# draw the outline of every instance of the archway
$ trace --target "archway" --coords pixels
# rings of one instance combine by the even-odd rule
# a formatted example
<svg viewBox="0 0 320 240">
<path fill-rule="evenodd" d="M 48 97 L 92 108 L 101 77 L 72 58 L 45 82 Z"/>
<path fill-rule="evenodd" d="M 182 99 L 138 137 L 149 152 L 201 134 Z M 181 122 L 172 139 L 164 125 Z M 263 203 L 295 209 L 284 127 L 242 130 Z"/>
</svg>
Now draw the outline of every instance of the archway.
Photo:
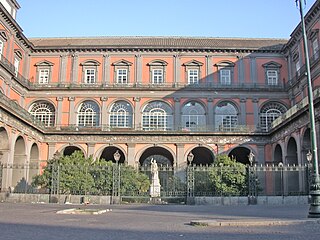
<svg viewBox="0 0 320 240">
<path fill-rule="evenodd" d="M 297 165 L 298 163 L 297 149 L 297 145 L 295 139 L 292 137 L 288 140 L 287 151 L 286 164 L 293 165 L 293 164 Z"/>
<path fill-rule="evenodd" d="M 123 152 L 118 148 L 114 146 L 110 146 L 105 148 L 104 149 L 101 154 L 100 159 L 103 159 L 107 161 L 113 161 L 111 162 L 116 163 L 115 157 L 114 155 L 118 150 L 118 152 L 120 155 L 119 161 L 118 162 L 122 164 L 125 162 L 125 156 Z"/>
<path fill-rule="evenodd" d="M 306 157 L 308 152 L 311 150 L 311 143 L 310 132 L 310 128 L 308 128 L 304 133 L 302 143 L 302 152 L 301 150 L 302 158 L 302 163 L 307 164 L 308 162 Z"/>
<path fill-rule="evenodd" d="M 14 192 L 18 192 L 25 191 L 27 186 L 26 177 L 25 167 L 26 161 L 26 151 L 25 142 L 24 140 L 20 135 L 15 142 L 14 150 L 14 154 L 12 170 L 12 184 Z"/>
<path fill-rule="evenodd" d="M 283 162 L 282 148 L 281 147 L 279 144 L 277 144 L 274 151 L 274 164 L 278 164 L 277 165 L 281 162 Z"/>
<path fill-rule="evenodd" d="M 7 132 L 5 129 L 6 128 L 1 127 L 0 130 L 0 162 L 2 163 L 6 163 L 8 160 L 9 142 L 9 140 Z"/>
<path fill-rule="evenodd" d="M 63 155 L 65 156 L 69 156 L 71 155 L 76 151 L 80 151 L 84 154 L 83 152 L 79 147 L 75 146 L 67 146 L 63 151 Z"/>
<path fill-rule="evenodd" d="M 150 147 L 144 151 L 139 160 L 140 165 L 143 166 L 149 166 L 151 163 L 151 159 L 157 160 L 156 161 L 159 166 L 173 166 L 173 164 L 174 160 L 172 155 L 167 149 L 160 147 Z"/>
<path fill-rule="evenodd" d="M 30 183 L 32 182 L 32 178 L 38 174 L 39 168 L 39 149 L 36 143 L 34 143 L 31 148 L 30 153 L 30 160 L 29 167 L 28 182 Z"/>
<path fill-rule="evenodd" d="M 196 147 L 191 151 L 194 157 L 193 158 L 192 164 L 197 165 L 209 165 L 213 163 L 214 161 L 214 156 L 213 152 L 208 149 L 209 148 L 201 147 Z"/>
<path fill-rule="evenodd" d="M 231 158 L 233 158 L 238 162 L 245 164 L 250 164 L 249 159 L 250 150 L 248 148 L 244 147 L 237 147 L 235 148 L 227 155 Z M 255 162 L 255 159 L 254 160 Z"/>
</svg>

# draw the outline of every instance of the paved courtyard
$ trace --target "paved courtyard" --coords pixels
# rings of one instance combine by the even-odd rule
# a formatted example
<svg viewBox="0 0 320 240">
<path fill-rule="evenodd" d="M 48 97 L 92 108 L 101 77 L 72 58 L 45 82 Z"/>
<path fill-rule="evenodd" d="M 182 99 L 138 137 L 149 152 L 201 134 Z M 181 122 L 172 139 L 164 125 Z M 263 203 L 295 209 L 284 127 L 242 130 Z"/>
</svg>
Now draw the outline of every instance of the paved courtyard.
<svg viewBox="0 0 320 240">
<path fill-rule="evenodd" d="M 47 240 L 56 239 L 80 240 L 111 239 L 150 240 L 201 239 L 305 239 L 320 239 L 320 224 L 316 221 L 307 219 L 308 205 L 280 206 L 195 206 L 173 205 L 123 205 L 101 206 L 80 206 L 45 204 L 22 204 L 0 203 L 0 239 L 6 240 L 15 239 Z M 259 222 L 269 219 L 291 222 L 291 224 L 286 224 L 259 226 L 210 227 L 196 226 L 191 226 L 190 221 L 198 220 L 218 221 L 230 220 L 239 222 L 248 220 Z M 57 211 L 73 207 L 88 208 L 110 209 L 113 211 L 98 215 L 72 215 L 56 214 Z"/>
</svg>

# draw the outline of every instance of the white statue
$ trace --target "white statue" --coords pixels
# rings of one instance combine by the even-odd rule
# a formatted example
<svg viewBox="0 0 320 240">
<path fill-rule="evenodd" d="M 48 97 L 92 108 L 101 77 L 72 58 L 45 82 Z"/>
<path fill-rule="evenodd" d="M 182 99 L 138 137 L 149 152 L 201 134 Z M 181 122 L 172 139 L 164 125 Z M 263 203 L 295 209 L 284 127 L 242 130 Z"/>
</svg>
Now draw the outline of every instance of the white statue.
<svg viewBox="0 0 320 240">
<path fill-rule="evenodd" d="M 155 161 L 152 157 L 151 162 L 151 172 L 152 176 L 150 190 L 150 196 L 153 197 L 160 197 L 160 187 L 161 187 L 158 174 L 158 166 L 156 160 Z"/>
</svg>

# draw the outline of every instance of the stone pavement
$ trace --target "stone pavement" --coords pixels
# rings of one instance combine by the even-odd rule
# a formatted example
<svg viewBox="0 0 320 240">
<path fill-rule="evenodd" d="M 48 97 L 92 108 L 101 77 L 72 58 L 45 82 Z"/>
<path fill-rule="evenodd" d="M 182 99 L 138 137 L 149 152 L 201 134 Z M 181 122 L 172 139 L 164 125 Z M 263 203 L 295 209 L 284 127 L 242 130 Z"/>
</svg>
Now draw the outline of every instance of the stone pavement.
<svg viewBox="0 0 320 240">
<path fill-rule="evenodd" d="M 20 239 L 43 240 L 62 239 L 75 240 L 90 239 L 88 240 L 102 239 L 119 240 L 123 239 L 138 240 L 150 239 L 150 240 L 203 239 L 274 239 L 278 238 L 285 239 L 320 239 L 320 225 L 318 219 L 307 219 L 308 205 L 274 206 L 261 205 L 247 206 L 207 206 L 163 205 L 113 205 L 109 206 L 95 205 L 84 206 L 47 204 L 24 204 L 0 203 L 0 240 Z M 113 210 L 97 215 L 79 215 L 57 214 L 57 211 L 73 208 L 106 210 L 107 209 Z M 202 221 L 206 223 L 221 222 L 240 223 L 226 226 L 222 225 L 196 226 L 190 225 L 194 221 Z M 271 221 L 272 223 L 258 225 L 264 221 Z M 257 223 L 252 225 L 242 224 L 247 222 Z"/>
</svg>

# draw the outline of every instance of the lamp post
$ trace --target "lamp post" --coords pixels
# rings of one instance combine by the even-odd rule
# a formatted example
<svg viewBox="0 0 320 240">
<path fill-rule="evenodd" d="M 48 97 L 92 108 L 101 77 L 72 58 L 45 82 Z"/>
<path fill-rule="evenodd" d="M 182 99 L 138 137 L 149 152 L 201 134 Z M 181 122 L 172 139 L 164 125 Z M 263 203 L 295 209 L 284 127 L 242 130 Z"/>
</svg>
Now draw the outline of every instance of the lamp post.
<svg viewBox="0 0 320 240">
<path fill-rule="evenodd" d="M 299 6 L 301 20 L 301 24 L 303 37 L 304 52 L 305 58 L 306 72 L 308 87 L 307 86 L 308 94 L 309 109 L 310 127 L 310 133 L 311 143 L 313 166 L 313 173 L 312 180 L 310 186 L 310 190 L 311 202 L 308 217 L 311 218 L 320 218 L 320 183 L 318 163 L 317 144 L 316 134 L 315 127 L 315 119 L 313 101 L 313 93 L 311 77 L 309 58 L 307 38 L 305 26 L 304 16 L 302 4 L 302 0 L 295 0 L 297 5 Z"/>
<path fill-rule="evenodd" d="M 190 152 L 187 156 L 187 160 L 189 164 L 188 163 L 187 170 L 187 204 L 189 205 L 193 205 L 194 203 L 194 180 L 195 182 L 194 175 L 194 169 L 192 163 L 194 159 L 194 153 L 193 155 L 191 151 Z"/>
<path fill-rule="evenodd" d="M 193 155 L 192 152 L 190 152 L 187 157 L 187 158 L 189 165 L 191 165 L 193 161 L 194 157 L 194 153 Z"/>
<path fill-rule="evenodd" d="M 115 167 L 113 169 L 113 194 L 114 200 L 113 198 L 113 203 L 120 203 L 120 168 L 119 161 L 121 156 L 119 152 L 119 150 L 117 150 L 113 155 L 114 159 L 116 163 Z"/>
<path fill-rule="evenodd" d="M 310 150 L 309 150 L 307 154 L 306 153 L 307 163 L 308 161 L 307 168 L 307 174 L 308 180 L 307 178 L 308 186 L 307 184 L 308 188 L 308 192 L 309 194 L 311 179 L 311 168 L 312 154 Z"/>
<path fill-rule="evenodd" d="M 248 166 L 249 170 L 249 196 L 248 203 L 251 204 L 257 204 L 256 193 L 256 177 L 255 168 L 253 165 L 255 155 L 254 155 L 252 151 L 251 150 L 248 156 L 248 159 L 250 163 L 250 166 Z"/>
</svg>

